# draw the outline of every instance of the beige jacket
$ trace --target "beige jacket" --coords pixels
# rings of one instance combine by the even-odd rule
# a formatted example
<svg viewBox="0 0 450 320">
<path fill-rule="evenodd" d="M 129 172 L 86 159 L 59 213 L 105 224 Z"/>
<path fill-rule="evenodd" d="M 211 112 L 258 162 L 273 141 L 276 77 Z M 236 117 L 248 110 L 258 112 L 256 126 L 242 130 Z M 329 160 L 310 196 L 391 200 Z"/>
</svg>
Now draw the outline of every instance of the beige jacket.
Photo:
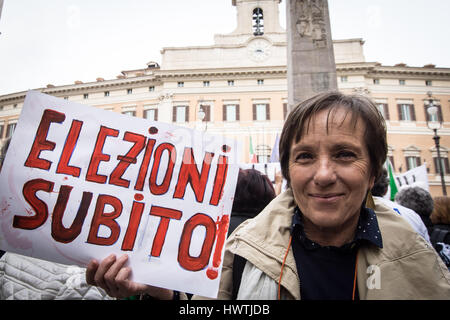
<svg viewBox="0 0 450 320">
<path fill-rule="evenodd" d="M 376 199 L 374 205 L 383 242 L 383 249 L 373 246 L 359 249 L 358 257 L 357 283 L 360 299 L 450 299 L 450 273 L 433 248 L 411 228 L 406 221 Z M 285 256 L 290 236 L 290 228 L 295 205 L 291 191 L 287 190 L 275 199 L 256 217 L 241 224 L 233 233 L 227 241 L 218 299 L 230 299 L 232 294 L 232 270 L 234 254 L 240 255 L 248 261 L 245 267 L 238 297 L 245 299 L 277 299 L 278 284 L 282 262 Z M 281 299 L 300 299 L 300 282 L 292 250 L 287 255 L 281 282 Z"/>
</svg>

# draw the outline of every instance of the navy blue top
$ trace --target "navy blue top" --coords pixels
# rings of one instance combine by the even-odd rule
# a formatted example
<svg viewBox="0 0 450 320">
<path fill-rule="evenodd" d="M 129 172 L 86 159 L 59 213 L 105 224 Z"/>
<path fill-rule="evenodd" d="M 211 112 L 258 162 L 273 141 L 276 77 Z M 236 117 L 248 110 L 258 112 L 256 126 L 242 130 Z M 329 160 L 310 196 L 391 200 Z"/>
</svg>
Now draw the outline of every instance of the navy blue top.
<svg viewBox="0 0 450 320">
<path fill-rule="evenodd" d="M 354 240 L 340 247 L 326 246 L 324 247 L 308 239 L 304 231 L 303 219 L 303 215 L 298 207 L 295 207 L 291 230 L 292 236 L 292 248 L 300 280 L 300 289 L 301 299 L 306 300 L 352 300 L 356 257 L 358 248 L 362 246 L 374 245 L 382 249 L 382 239 L 375 212 L 371 209 L 363 207 L 358 222 Z M 358 299 L 358 291 L 356 287 L 355 299 Z"/>
</svg>

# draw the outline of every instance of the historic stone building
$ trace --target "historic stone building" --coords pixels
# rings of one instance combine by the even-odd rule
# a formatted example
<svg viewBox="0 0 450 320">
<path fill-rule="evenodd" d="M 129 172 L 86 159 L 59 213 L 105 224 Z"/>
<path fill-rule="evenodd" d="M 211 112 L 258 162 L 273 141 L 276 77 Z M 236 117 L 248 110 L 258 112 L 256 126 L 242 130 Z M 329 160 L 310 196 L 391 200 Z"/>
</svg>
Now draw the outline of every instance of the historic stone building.
<svg viewBox="0 0 450 320">
<path fill-rule="evenodd" d="M 162 49 L 160 63 L 151 61 L 143 69 L 122 71 L 115 79 L 97 78 L 94 82 L 84 83 L 79 81 L 63 86 L 48 85 L 35 90 L 58 97 L 108 110 L 208 131 L 209 133 L 228 136 L 243 141 L 242 162 L 249 162 L 249 143 L 250 137 L 260 162 L 268 162 L 277 134 L 280 134 L 287 111 L 287 54 L 286 31 L 279 24 L 279 0 L 232 0 L 231 4 L 237 8 L 237 27 L 232 33 L 214 35 L 214 44 L 207 46 L 171 47 Z M 384 66 L 376 62 L 366 62 L 363 51 L 364 39 L 333 40 L 337 74 L 338 88 L 343 92 L 364 94 L 373 98 L 378 104 L 387 121 L 388 131 L 389 155 L 397 173 L 402 172 L 426 162 L 431 192 L 435 195 L 441 195 L 440 176 L 436 165 L 437 153 L 433 139 L 433 132 L 427 126 L 426 104 L 429 100 L 428 92 L 432 92 L 432 98 L 439 108 L 438 118 L 443 119 L 443 127 L 437 132 L 441 137 L 440 153 L 443 159 L 445 178 L 450 182 L 448 159 L 450 148 L 450 69 L 431 65 L 412 67 L 400 63 L 394 66 Z M 13 133 L 27 92 L 17 92 L 0 96 L 0 137 L 2 142 Z M 200 109 L 204 111 L 203 122 L 201 115 Z"/>
</svg>

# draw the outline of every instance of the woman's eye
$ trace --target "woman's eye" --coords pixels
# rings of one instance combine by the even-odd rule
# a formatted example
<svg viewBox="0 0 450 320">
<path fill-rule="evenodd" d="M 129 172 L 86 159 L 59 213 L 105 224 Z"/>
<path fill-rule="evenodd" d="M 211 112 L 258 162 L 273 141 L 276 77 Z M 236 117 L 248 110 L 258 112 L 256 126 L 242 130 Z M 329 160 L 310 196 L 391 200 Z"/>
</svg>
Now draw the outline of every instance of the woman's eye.
<svg viewBox="0 0 450 320">
<path fill-rule="evenodd" d="M 313 155 L 310 153 L 308 153 L 304 152 L 306 153 L 301 153 L 297 155 L 295 159 L 297 160 L 295 161 L 304 161 L 308 160 L 313 159 Z"/>
<path fill-rule="evenodd" d="M 338 152 L 336 156 L 339 159 L 347 160 L 351 160 L 355 158 L 356 158 L 356 154 L 350 151 L 340 151 L 342 152 Z"/>
</svg>

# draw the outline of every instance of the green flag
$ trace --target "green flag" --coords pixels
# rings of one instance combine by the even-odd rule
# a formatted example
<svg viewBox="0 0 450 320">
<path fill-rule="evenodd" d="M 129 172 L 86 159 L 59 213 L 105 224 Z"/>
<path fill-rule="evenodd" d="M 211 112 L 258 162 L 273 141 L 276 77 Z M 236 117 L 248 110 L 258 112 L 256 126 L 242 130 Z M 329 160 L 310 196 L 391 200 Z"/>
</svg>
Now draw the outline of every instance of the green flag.
<svg viewBox="0 0 450 320">
<path fill-rule="evenodd" d="M 392 165 L 388 159 L 386 164 L 388 171 L 389 178 L 390 184 L 389 182 L 390 190 L 390 200 L 393 201 L 394 201 L 396 193 L 398 192 L 398 189 L 395 181 L 395 177 L 394 177 Z"/>
<path fill-rule="evenodd" d="M 257 156 L 254 152 L 253 147 L 252 141 L 252 137 L 250 135 L 249 149 L 250 159 L 250 163 L 258 163 Z"/>
</svg>

